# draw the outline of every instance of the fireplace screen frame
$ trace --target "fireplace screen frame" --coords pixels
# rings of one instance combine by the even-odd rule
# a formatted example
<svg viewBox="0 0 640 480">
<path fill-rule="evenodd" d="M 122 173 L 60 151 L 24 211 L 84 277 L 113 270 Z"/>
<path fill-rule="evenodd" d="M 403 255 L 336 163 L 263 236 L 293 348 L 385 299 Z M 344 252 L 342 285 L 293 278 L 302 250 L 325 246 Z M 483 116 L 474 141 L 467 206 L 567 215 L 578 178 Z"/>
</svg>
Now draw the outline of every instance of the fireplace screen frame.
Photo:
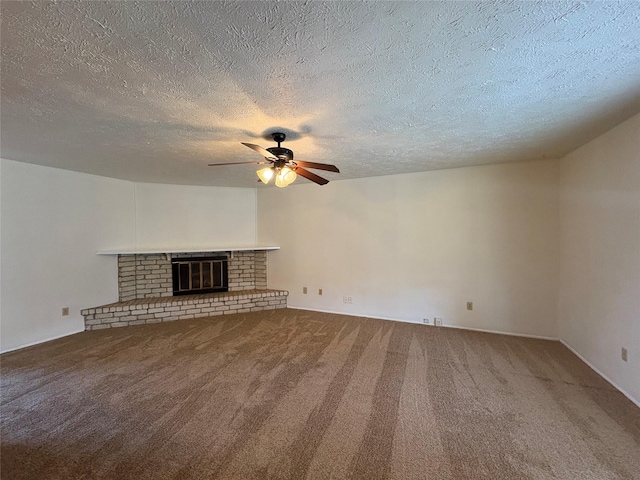
<svg viewBox="0 0 640 480">
<path fill-rule="evenodd" d="M 228 260 L 226 256 L 216 256 L 214 257 L 202 257 L 176 258 L 172 259 L 173 296 L 201 294 L 207 293 L 228 292 Z"/>
</svg>

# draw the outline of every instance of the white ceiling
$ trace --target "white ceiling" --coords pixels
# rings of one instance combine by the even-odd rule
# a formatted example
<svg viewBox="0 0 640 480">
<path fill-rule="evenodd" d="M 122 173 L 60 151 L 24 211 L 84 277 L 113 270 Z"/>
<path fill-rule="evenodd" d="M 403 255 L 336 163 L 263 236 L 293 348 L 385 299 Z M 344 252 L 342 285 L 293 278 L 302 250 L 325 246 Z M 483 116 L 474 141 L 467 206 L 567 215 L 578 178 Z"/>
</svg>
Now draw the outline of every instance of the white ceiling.
<svg viewBox="0 0 640 480">
<path fill-rule="evenodd" d="M 241 145 L 241 141 L 274 146 L 264 135 L 281 127 L 294 138 L 285 143 L 300 160 L 335 163 L 343 174 L 320 173 L 331 180 L 561 156 L 640 111 L 640 2 L 483 1 L 479 2 L 190 2 L 16 2 L 2 1 L 1 157 L 134 181 L 248 187 L 256 186 L 255 166 L 206 167 L 207 163 L 260 160 L 258 154 Z"/>
</svg>

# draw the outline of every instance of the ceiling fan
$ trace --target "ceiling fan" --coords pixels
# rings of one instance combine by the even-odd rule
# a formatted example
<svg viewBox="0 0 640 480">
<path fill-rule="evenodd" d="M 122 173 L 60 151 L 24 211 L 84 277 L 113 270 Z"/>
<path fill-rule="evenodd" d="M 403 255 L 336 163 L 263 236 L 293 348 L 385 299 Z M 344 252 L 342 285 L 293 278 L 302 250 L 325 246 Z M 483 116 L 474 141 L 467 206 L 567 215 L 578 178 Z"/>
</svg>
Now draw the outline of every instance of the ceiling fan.
<svg viewBox="0 0 640 480">
<path fill-rule="evenodd" d="M 246 164 L 271 165 L 256 172 L 260 180 L 266 184 L 275 176 L 275 185 L 278 187 L 285 187 L 294 181 L 298 174 L 319 185 L 326 185 L 329 181 L 306 169 L 308 168 L 316 169 L 339 173 L 339 169 L 336 166 L 328 164 L 293 160 L 293 151 L 287 148 L 281 147 L 281 143 L 285 141 L 286 135 L 280 132 L 271 133 L 273 139 L 279 146 L 265 149 L 260 146 L 253 144 L 241 142 L 244 145 L 254 150 L 264 157 L 264 161 L 239 162 L 208 164 L 212 166 Z"/>
</svg>

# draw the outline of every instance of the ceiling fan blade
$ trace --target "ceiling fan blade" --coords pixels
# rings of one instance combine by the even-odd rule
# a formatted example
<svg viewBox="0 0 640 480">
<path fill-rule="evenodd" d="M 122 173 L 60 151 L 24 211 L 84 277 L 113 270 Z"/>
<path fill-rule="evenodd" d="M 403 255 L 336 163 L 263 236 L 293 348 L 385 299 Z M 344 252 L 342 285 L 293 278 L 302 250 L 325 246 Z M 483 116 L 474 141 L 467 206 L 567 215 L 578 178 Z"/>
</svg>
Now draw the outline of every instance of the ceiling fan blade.
<svg viewBox="0 0 640 480">
<path fill-rule="evenodd" d="M 264 157 L 269 159 L 276 160 L 277 158 L 276 156 L 262 147 L 258 145 L 248 143 L 240 142 L 244 145 L 252 149 Z"/>
<path fill-rule="evenodd" d="M 294 160 L 295 163 L 301 167 L 317 169 L 334 172 L 340 173 L 339 169 L 334 165 L 321 163 L 309 162 L 304 161 Z"/>
<path fill-rule="evenodd" d="M 256 164 L 260 165 L 265 164 L 269 164 L 274 163 L 271 161 L 251 161 L 247 162 L 240 162 L 220 163 L 208 164 L 208 166 L 223 166 L 230 165 L 249 164 Z"/>
<path fill-rule="evenodd" d="M 330 182 L 329 181 L 299 166 L 293 170 L 299 175 L 320 185 L 324 185 Z"/>
</svg>

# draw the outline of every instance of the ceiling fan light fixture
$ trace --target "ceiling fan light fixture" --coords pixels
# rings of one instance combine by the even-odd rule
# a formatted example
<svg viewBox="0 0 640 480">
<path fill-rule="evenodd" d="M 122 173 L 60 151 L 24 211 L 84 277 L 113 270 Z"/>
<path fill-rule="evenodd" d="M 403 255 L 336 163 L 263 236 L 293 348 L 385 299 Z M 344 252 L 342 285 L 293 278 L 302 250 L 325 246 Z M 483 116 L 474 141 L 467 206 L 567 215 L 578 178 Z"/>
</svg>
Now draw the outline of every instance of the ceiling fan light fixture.
<svg viewBox="0 0 640 480">
<path fill-rule="evenodd" d="M 286 185 L 288 185 L 292 183 L 296 180 L 297 176 L 296 172 L 290 168 L 289 167 L 285 167 L 281 170 L 280 174 L 282 177 Z"/>
<path fill-rule="evenodd" d="M 276 174 L 275 183 L 276 187 L 283 188 L 287 186 L 287 184 L 284 180 L 283 176 L 279 174 L 277 176 Z"/>
<path fill-rule="evenodd" d="M 260 180 L 261 181 L 265 184 L 267 184 L 274 175 L 274 172 L 272 167 L 268 167 L 261 169 L 256 172 Z"/>
<path fill-rule="evenodd" d="M 275 186 L 282 188 L 287 186 L 291 183 L 297 178 L 297 174 L 290 168 L 285 166 L 280 169 L 276 175 L 275 182 Z"/>
</svg>

